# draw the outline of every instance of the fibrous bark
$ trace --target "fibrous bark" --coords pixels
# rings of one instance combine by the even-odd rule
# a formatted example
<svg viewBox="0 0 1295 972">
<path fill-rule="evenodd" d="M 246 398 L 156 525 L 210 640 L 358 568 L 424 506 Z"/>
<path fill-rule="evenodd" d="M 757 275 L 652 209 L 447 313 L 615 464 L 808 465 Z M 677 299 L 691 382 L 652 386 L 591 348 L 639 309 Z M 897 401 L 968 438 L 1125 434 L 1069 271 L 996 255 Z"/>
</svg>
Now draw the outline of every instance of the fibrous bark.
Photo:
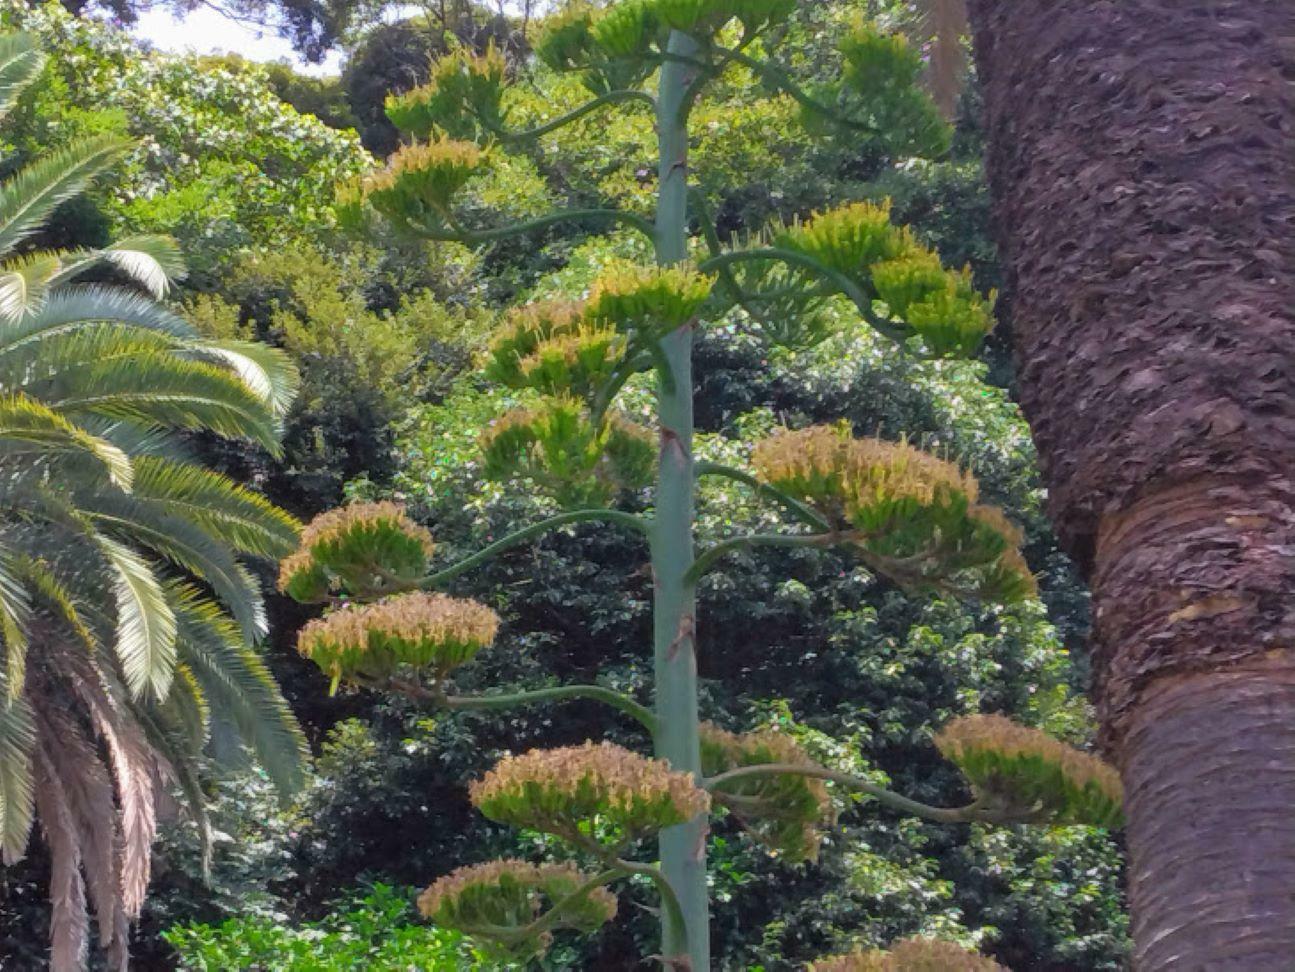
<svg viewBox="0 0 1295 972">
<path fill-rule="evenodd" d="M 1093 581 L 1095 690 L 1104 744 L 1125 772 L 1132 862 L 1131 900 L 1140 968 L 1289 969 L 1295 952 L 1295 834 L 1290 830 L 1295 764 L 1295 412 L 1295 2 L 1277 0 L 969 0 L 987 114 L 988 167 L 1007 279 L 1006 298 L 1016 336 L 1021 403 L 1034 431 L 1059 537 Z M 1231 857 L 1233 870 L 1224 874 L 1218 853 Z"/>
</svg>

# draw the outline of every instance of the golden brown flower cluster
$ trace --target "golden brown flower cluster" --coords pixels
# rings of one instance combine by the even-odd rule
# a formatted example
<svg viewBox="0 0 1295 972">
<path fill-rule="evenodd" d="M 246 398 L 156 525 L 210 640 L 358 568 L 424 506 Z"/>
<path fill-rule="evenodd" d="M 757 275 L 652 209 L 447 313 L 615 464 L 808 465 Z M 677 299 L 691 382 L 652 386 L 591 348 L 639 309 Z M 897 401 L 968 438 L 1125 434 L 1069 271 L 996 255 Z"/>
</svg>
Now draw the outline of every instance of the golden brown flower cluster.
<svg viewBox="0 0 1295 972">
<path fill-rule="evenodd" d="M 1086 823 L 1111 827 L 1119 824 L 1124 791 L 1116 770 L 1098 758 L 1073 748 L 1039 730 L 1027 727 L 999 715 L 969 715 L 952 720 L 935 737 L 935 745 L 947 759 L 959 766 L 981 796 L 1002 803 L 1005 814 L 1038 815 L 1059 823 Z"/>
<path fill-rule="evenodd" d="M 816 860 L 823 836 L 822 827 L 833 822 L 834 814 L 831 799 L 824 780 L 792 773 L 739 779 L 714 792 L 715 801 L 730 807 L 748 831 L 773 853 L 793 862 Z M 771 728 L 740 734 L 731 733 L 705 721 L 700 727 L 703 770 L 709 777 L 738 767 L 767 764 L 816 765 L 792 736 Z"/>
<path fill-rule="evenodd" d="M 952 464 L 904 443 L 885 442 L 878 439 L 854 439 L 846 426 L 813 426 L 800 430 L 779 432 L 757 444 L 751 459 L 760 479 L 796 497 L 829 510 L 836 509 L 845 521 L 855 521 L 861 512 L 880 503 L 909 499 L 926 506 L 944 495 L 957 495 L 974 504 L 979 489 L 974 477 Z"/>
<path fill-rule="evenodd" d="M 352 532 L 358 527 L 367 527 L 381 525 L 393 527 L 419 543 L 428 557 L 433 554 L 435 546 L 431 533 L 425 528 L 408 517 L 405 507 L 395 502 L 384 501 L 373 503 L 355 503 L 333 509 L 320 515 L 310 522 L 302 532 L 301 547 L 308 550 L 323 541 L 337 540 Z"/>
<path fill-rule="evenodd" d="M 818 509 L 832 526 L 854 544 L 870 565 L 901 583 L 1010 601 L 1034 592 L 1033 578 L 1020 554 L 1021 532 L 994 508 L 977 505 L 978 486 L 973 476 L 956 465 L 907 444 L 853 438 L 847 426 L 819 426 L 777 433 L 756 445 L 751 461 L 760 480 Z"/>
<path fill-rule="evenodd" d="M 581 746 L 531 751 L 523 755 L 506 757 L 470 789 L 471 801 L 490 819 L 571 838 L 591 834 L 600 822 L 613 829 L 619 839 L 635 839 L 686 821 L 710 809 L 710 796 L 696 785 L 691 774 L 671 771 L 666 762 L 647 758 L 608 742 L 587 742 Z"/>
<path fill-rule="evenodd" d="M 427 670 L 436 678 L 442 678 L 493 642 L 500 620 L 493 610 L 473 601 L 453 598 L 440 594 L 410 593 L 370 605 L 345 607 L 308 623 L 299 634 L 298 651 L 313 661 L 332 678 L 334 686 L 343 678 L 356 676 L 378 678 L 390 675 L 398 665 L 408 665 Z"/>
<path fill-rule="evenodd" d="M 850 954 L 820 959 L 810 965 L 810 972 L 1008 972 L 1003 966 L 989 958 L 967 950 L 952 942 L 922 937 L 913 937 L 894 944 L 888 951 L 874 950 L 862 950 Z"/>
<path fill-rule="evenodd" d="M 588 881 L 589 877 L 572 863 L 555 863 L 538 865 L 515 859 L 503 859 L 462 867 L 440 878 L 420 894 L 417 902 L 420 912 L 430 920 L 437 921 L 446 905 L 460 898 L 470 888 L 500 884 L 501 880 L 510 879 L 527 888 L 540 888 L 557 884 L 569 884 L 573 890 Z M 587 898 L 596 904 L 605 921 L 610 921 L 617 914 L 618 904 L 615 895 L 601 886 L 590 891 Z"/>
</svg>

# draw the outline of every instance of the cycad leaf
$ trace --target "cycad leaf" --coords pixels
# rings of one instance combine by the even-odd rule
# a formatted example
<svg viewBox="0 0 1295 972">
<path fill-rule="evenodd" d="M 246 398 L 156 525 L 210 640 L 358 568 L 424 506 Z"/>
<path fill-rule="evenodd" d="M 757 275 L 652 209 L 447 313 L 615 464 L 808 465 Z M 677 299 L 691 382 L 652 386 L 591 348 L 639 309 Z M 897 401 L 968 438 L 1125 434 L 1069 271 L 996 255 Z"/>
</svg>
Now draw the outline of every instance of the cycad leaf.
<svg viewBox="0 0 1295 972">
<path fill-rule="evenodd" d="M 97 536 L 96 543 L 115 573 L 114 584 L 118 617 L 115 649 L 121 664 L 126 685 L 133 696 L 138 697 L 149 691 L 157 700 L 166 696 L 173 675 L 176 658 L 176 618 L 152 569 L 138 554 L 109 537 Z"/>
<path fill-rule="evenodd" d="M 35 39 L 27 33 L 8 33 L 0 36 L 0 118 L 8 113 L 20 95 L 38 76 L 45 62 L 45 55 L 37 48 Z"/>
<path fill-rule="evenodd" d="M 59 205 L 84 191 L 93 180 L 122 158 L 131 148 L 131 142 L 115 136 L 94 136 L 76 141 L 30 164 L 0 187 L 0 254 L 10 254 L 18 244 L 40 230 L 48 218 Z"/>
<path fill-rule="evenodd" d="M 80 328 L 101 326 L 105 322 L 129 325 L 181 339 L 193 338 L 196 334 L 190 324 L 149 297 L 123 288 L 94 284 L 62 286 L 50 294 L 41 306 L 21 319 L 0 318 L 0 356 L 29 351 L 30 346 L 51 336 Z"/>
</svg>

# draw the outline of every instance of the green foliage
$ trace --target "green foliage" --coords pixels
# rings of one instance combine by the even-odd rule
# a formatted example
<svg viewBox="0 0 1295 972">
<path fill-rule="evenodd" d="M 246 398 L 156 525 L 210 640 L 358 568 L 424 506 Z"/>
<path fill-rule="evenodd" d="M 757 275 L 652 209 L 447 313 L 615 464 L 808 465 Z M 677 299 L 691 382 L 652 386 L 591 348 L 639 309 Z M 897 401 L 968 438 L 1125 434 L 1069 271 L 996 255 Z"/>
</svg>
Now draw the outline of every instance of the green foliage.
<svg viewBox="0 0 1295 972">
<path fill-rule="evenodd" d="M 258 968 L 273 969 L 277 972 L 402 972 L 410 968 L 479 970 L 493 967 L 484 963 L 458 934 L 418 923 L 411 894 L 380 883 L 362 896 L 337 903 L 335 912 L 324 920 L 293 927 L 262 917 L 231 918 L 216 926 L 193 923 L 176 926 L 164 932 L 164 937 L 176 951 L 180 969 L 204 972 Z"/>
</svg>

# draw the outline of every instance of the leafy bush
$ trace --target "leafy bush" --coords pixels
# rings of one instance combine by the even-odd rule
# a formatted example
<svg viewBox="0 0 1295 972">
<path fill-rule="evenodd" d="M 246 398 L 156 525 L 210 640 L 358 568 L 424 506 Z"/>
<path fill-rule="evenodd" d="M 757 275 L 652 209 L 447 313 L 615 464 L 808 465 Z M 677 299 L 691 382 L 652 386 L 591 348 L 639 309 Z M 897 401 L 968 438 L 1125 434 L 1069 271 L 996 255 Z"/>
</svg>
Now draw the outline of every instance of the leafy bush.
<svg viewBox="0 0 1295 972">
<path fill-rule="evenodd" d="M 401 972 L 411 969 L 446 969 L 473 970 L 498 967 L 482 964 L 458 934 L 419 924 L 413 904 L 413 892 L 376 883 L 366 894 L 338 903 L 335 913 L 318 922 L 310 922 L 294 927 L 269 918 L 250 916 L 229 919 L 217 926 L 193 923 L 173 927 L 162 935 L 178 954 L 178 968 L 198 972 L 230 972 L 234 970 L 263 969 L 285 972 Z"/>
</svg>

